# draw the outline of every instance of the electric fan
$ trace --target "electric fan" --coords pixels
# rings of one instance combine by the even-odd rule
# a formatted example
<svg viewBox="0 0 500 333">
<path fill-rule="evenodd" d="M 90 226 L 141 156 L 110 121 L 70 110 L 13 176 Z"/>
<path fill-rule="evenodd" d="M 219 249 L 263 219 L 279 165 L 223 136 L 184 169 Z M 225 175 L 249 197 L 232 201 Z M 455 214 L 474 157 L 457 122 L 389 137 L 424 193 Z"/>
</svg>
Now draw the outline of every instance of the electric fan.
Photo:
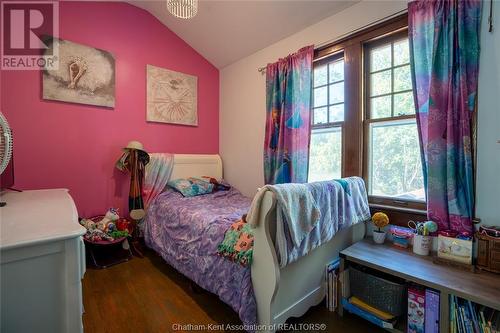
<svg viewBox="0 0 500 333">
<path fill-rule="evenodd" d="M 8 165 L 12 156 L 12 133 L 9 125 L 4 115 L 0 111 L 0 176 L 4 172 Z M 0 202 L 0 207 L 5 206 L 5 202 Z M 0 186 L 1 189 L 1 183 Z"/>
</svg>

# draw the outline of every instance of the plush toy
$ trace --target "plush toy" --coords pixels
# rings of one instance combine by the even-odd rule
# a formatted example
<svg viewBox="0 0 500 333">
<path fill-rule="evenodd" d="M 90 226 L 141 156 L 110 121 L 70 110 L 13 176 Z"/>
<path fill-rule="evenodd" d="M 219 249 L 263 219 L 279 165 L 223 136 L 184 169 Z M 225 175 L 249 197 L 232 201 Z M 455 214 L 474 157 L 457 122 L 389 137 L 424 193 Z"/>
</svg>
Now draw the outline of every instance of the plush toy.
<svg viewBox="0 0 500 333">
<path fill-rule="evenodd" d="M 133 225 L 128 219 L 124 218 L 120 218 L 115 224 L 118 231 L 128 231 L 129 234 L 132 234 L 133 230 Z"/>
<path fill-rule="evenodd" d="M 83 218 L 80 222 L 80 224 L 86 228 L 88 230 L 92 230 L 96 229 L 96 223 L 90 219 L 87 219 Z"/>
<path fill-rule="evenodd" d="M 114 222 L 118 220 L 119 216 L 117 212 L 117 209 L 111 208 L 106 212 L 106 213 L 103 219 L 100 221 L 96 223 L 96 227 L 100 230 L 104 232 L 108 232 L 109 229 L 112 224 L 113 231 L 114 230 L 116 230 Z"/>
<path fill-rule="evenodd" d="M 104 240 L 109 241 L 113 241 L 114 239 L 113 237 L 98 229 L 94 229 L 92 230 L 88 230 L 85 236 L 86 239 L 92 242 L 96 242 Z"/>
</svg>

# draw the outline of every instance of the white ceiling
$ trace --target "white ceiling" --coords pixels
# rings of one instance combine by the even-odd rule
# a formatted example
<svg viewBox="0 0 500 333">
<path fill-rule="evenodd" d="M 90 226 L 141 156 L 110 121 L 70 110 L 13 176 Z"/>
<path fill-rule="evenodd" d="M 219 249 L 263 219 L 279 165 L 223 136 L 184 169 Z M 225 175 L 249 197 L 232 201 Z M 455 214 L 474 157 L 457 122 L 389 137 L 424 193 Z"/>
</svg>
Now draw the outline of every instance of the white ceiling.
<svg viewBox="0 0 500 333">
<path fill-rule="evenodd" d="M 169 14 L 166 7 L 166 0 L 146 1 L 130 0 L 126 2 L 147 10 L 218 68 L 222 68 L 305 28 L 354 4 L 359 1 L 318 0 L 256 0 L 252 1 L 228 0 L 224 1 L 214 0 L 200 0 L 197 17 L 189 20 L 178 19 Z"/>
</svg>

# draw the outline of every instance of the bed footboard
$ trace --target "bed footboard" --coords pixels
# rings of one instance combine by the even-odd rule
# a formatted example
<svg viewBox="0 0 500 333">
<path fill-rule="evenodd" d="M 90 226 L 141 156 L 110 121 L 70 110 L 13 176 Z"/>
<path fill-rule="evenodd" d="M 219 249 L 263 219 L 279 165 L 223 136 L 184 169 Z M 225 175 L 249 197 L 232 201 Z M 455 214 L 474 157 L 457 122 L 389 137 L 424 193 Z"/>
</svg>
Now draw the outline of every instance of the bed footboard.
<svg viewBox="0 0 500 333">
<path fill-rule="evenodd" d="M 260 328 L 259 332 L 273 332 L 290 317 L 300 317 L 311 307 L 321 302 L 325 296 L 324 270 L 326 264 L 338 256 L 339 252 L 353 243 L 362 239 L 365 234 L 365 223 L 360 223 L 339 232 L 334 238 L 293 263 L 280 269 L 274 246 L 275 230 L 275 202 L 272 192 L 266 192 L 259 215 L 259 223 L 254 232 L 254 252 L 251 270 L 253 287 L 257 305 L 257 321 Z"/>
</svg>

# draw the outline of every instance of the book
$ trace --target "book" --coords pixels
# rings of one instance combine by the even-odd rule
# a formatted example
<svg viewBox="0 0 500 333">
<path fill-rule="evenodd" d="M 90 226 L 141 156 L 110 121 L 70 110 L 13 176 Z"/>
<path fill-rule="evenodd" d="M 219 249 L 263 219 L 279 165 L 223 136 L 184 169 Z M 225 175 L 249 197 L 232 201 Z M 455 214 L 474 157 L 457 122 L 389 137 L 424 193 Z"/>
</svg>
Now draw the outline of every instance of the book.
<svg viewBox="0 0 500 333">
<path fill-rule="evenodd" d="M 325 266 L 325 283 L 326 305 L 327 309 L 332 312 L 336 310 L 338 302 L 337 301 L 337 287 L 339 276 L 338 271 L 340 264 L 340 258 L 337 258 Z"/>
<path fill-rule="evenodd" d="M 424 319 L 425 327 L 425 333 L 439 333 L 439 328 L 440 306 L 439 308 L 440 300 L 440 295 L 439 291 L 437 291 L 430 289 L 426 289 L 425 294 L 425 321 Z"/>
<path fill-rule="evenodd" d="M 389 313 L 385 312 L 374 307 L 366 303 L 360 299 L 354 296 L 352 296 L 349 300 L 350 303 L 355 305 L 364 310 L 374 315 L 383 320 L 388 321 L 394 319 L 394 316 Z"/>
<path fill-rule="evenodd" d="M 450 312 L 449 316 L 450 322 L 450 332 L 453 333 L 457 333 L 456 320 L 455 305 L 454 298 L 451 294 L 449 297 L 449 304 L 450 308 L 449 312 Z"/>
<path fill-rule="evenodd" d="M 470 300 L 467 300 L 467 303 L 469 311 L 471 315 L 471 319 L 474 332 L 477 333 L 481 333 L 481 331 L 479 327 L 479 323 L 476 314 L 476 310 L 473 304 Z"/>
<path fill-rule="evenodd" d="M 413 287 L 408 287 L 408 314 L 407 333 L 423 333 L 425 328 L 425 290 Z"/>
</svg>

